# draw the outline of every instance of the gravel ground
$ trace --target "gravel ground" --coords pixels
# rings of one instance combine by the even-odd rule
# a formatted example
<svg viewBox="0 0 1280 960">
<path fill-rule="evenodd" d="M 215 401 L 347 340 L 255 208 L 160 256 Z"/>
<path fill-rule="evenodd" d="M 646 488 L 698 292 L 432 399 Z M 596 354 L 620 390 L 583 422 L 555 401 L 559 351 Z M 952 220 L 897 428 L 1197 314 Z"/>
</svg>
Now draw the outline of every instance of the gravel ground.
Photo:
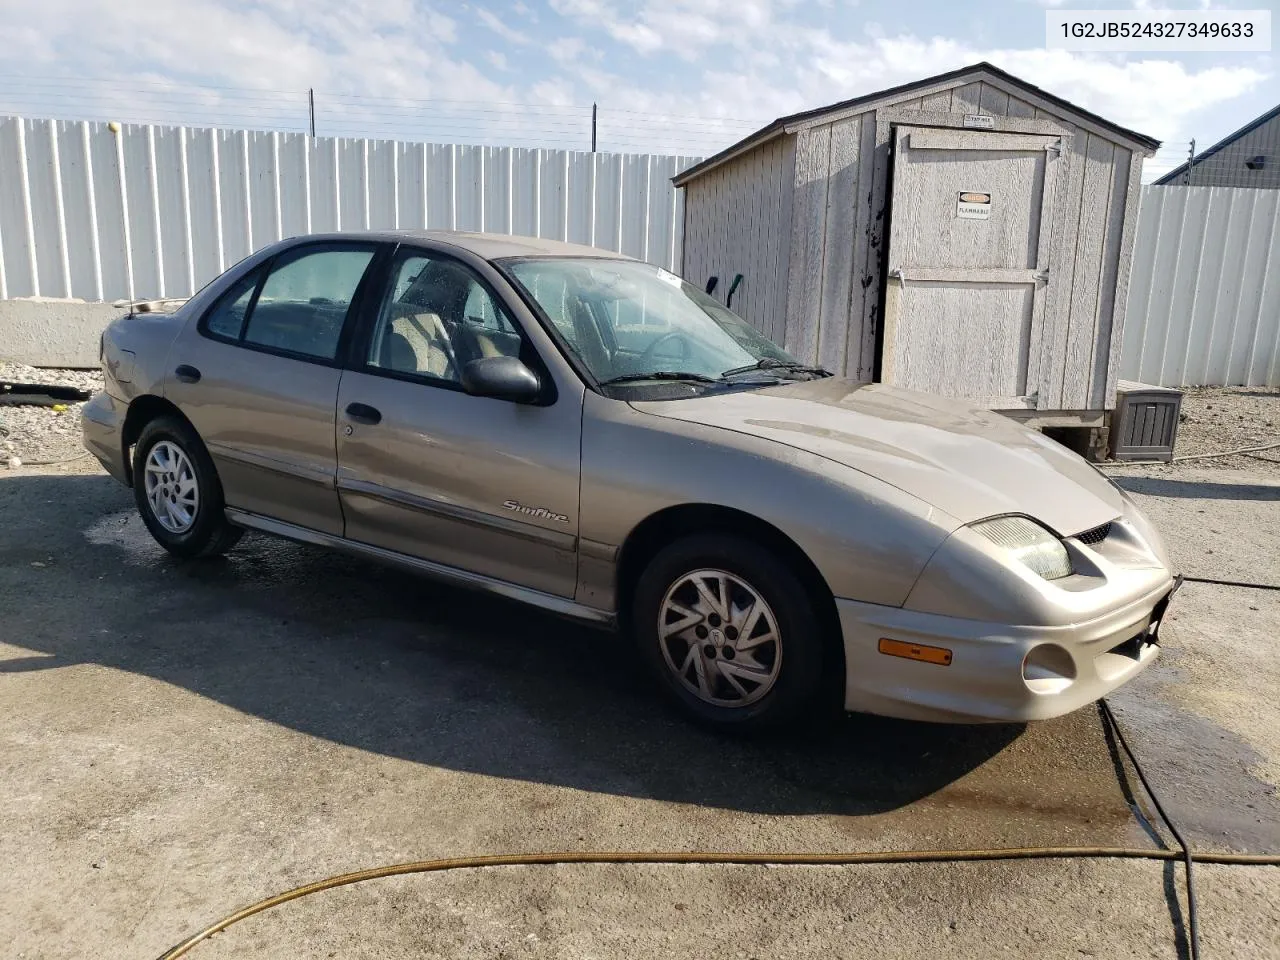
<svg viewBox="0 0 1280 960">
<path fill-rule="evenodd" d="M 1280 388 L 1222 388 L 1194 387 L 1187 388 L 1183 403 L 1175 456 L 1185 456 L 1280 443 Z M 1197 462 L 1211 469 L 1251 470 L 1264 463 L 1264 469 L 1280 477 L 1280 448 L 1248 456 L 1240 455 Z"/>
<path fill-rule="evenodd" d="M 79 413 L 83 403 L 71 403 L 63 410 L 42 406 L 0 406 L 0 466 L 43 465 L 65 465 L 88 456 L 81 444 Z M 103 388 L 102 374 L 96 371 L 53 369 L 41 369 L 10 361 L 0 361 L 0 381 L 71 386 L 96 392 Z M 12 463 L 15 456 L 20 463 Z"/>
</svg>

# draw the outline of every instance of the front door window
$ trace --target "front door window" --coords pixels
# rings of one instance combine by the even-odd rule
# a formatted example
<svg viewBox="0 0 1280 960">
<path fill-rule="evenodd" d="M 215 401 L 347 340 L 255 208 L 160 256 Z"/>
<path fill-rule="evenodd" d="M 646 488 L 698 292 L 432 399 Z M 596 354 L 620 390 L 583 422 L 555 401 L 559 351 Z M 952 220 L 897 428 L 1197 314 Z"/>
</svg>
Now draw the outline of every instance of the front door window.
<svg viewBox="0 0 1280 960">
<path fill-rule="evenodd" d="M 466 266 L 447 258 L 411 254 L 402 257 L 394 267 L 388 293 L 370 340 L 367 363 L 372 368 L 442 383 L 461 384 L 461 368 L 472 360 L 494 356 L 520 356 L 524 343 L 513 321 L 486 286 Z"/>
</svg>

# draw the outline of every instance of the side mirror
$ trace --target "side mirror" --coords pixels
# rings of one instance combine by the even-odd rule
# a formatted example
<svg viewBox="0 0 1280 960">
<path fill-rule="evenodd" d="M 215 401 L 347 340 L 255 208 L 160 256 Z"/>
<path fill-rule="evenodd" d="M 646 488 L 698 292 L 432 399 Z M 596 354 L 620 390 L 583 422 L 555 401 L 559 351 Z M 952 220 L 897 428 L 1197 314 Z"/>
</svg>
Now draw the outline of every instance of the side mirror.
<svg viewBox="0 0 1280 960">
<path fill-rule="evenodd" d="M 541 385 L 535 373 L 516 357 L 497 356 L 477 359 L 466 364 L 461 371 L 461 384 L 468 394 L 506 400 L 519 403 L 530 403 L 536 401 L 541 393 Z"/>
</svg>

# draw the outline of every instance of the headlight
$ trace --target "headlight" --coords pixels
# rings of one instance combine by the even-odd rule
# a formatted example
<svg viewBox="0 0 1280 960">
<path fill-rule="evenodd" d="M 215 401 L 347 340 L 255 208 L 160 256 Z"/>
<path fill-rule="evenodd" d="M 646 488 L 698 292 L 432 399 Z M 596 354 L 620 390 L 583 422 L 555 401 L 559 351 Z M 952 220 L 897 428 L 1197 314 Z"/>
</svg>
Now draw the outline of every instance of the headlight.
<svg viewBox="0 0 1280 960">
<path fill-rule="evenodd" d="M 1013 558 L 1045 579 L 1050 580 L 1061 578 L 1072 573 L 1071 563 L 1065 547 L 1055 536 L 1035 522 L 1025 517 L 1007 516 L 972 523 L 971 528 L 982 535 Z"/>
</svg>

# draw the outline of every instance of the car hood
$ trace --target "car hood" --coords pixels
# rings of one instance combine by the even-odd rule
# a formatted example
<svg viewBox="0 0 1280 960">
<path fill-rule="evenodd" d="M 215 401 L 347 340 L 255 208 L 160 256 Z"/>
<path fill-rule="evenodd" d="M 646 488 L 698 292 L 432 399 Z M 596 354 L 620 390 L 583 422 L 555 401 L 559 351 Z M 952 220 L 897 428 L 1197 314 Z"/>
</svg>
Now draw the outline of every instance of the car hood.
<svg viewBox="0 0 1280 960">
<path fill-rule="evenodd" d="M 880 479 L 966 523 L 994 515 L 1014 513 L 1029 515 L 1064 537 L 1093 528 L 1121 515 L 1123 501 L 1118 491 L 1087 462 L 1058 443 L 997 413 L 970 408 L 966 402 L 877 384 L 828 378 L 675 400 L 632 402 L 634 408 L 644 413 L 765 438 L 818 455 Z"/>
</svg>

